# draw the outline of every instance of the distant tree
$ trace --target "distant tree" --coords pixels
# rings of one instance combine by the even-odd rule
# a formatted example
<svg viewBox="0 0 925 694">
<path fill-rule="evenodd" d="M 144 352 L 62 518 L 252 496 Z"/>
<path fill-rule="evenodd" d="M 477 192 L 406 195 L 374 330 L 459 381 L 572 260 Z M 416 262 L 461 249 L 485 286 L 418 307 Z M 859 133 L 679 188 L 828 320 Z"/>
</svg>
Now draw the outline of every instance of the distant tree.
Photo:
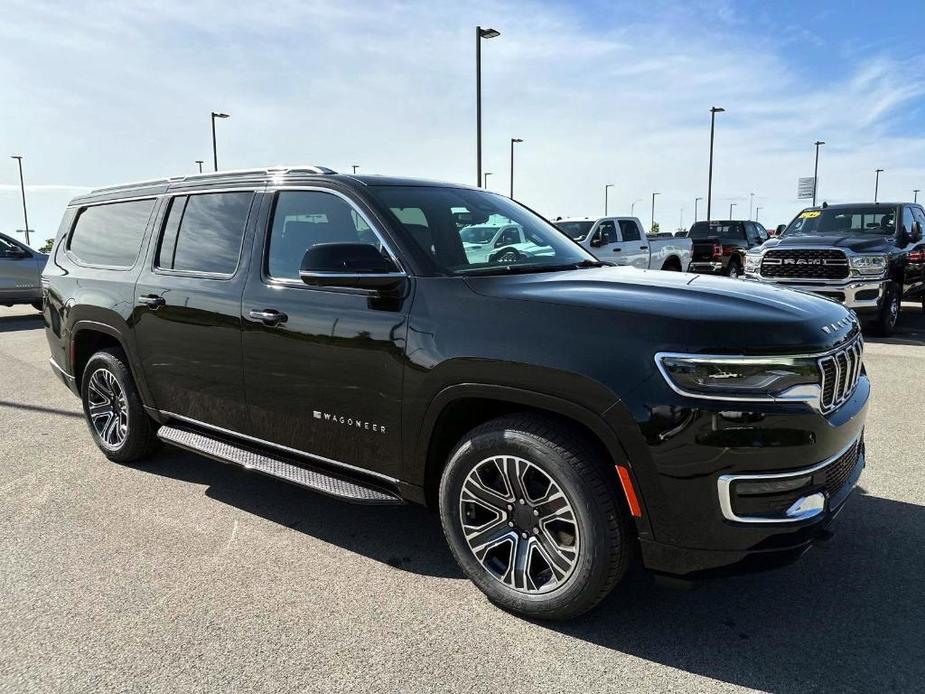
<svg viewBox="0 0 925 694">
<path fill-rule="evenodd" d="M 46 240 L 46 241 L 38 250 L 42 253 L 49 253 L 52 249 L 54 242 L 55 238 L 51 238 Z"/>
<path fill-rule="evenodd" d="M 651 234 L 655 234 L 659 233 L 660 228 L 658 222 L 653 222 L 651 228 L 650 232 Z"/>
</svg>

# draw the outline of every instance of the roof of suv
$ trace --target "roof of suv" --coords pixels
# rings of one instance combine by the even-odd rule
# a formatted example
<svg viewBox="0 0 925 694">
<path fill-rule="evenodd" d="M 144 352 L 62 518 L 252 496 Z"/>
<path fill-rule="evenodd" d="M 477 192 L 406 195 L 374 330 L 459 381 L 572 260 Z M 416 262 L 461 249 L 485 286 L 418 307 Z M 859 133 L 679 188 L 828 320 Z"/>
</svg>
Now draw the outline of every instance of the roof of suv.
<svg viewBox="0 0 925 694">
<path fill-rule="evenodd" d="M 350 186 L 432 186 L 477 189 L 468 185 L 422 179 L 376 175 L 364 175 L 342 174 L 325 167 L 308 165 L 304 166 L 284 166 L 201 173 L 141 181 L 99 188 L 74 198 L 69 204 L 74 205 L 104 199 L 115 199 L 132 195 L 154 195 L 165 192 L 173 187 L 189 187 L 220 183 L 230 185 L 269 182 L 287 182 L 325 178 Z"/>
<path fill-rule="evenodd" d="M 861 206 L 872 206 L 895 207 L 903 205 L 912 205 L 921 206 L 921 203 L 913 202 L 889 202 L 879 201 L 877 202 L 861 202 L 841 203 L 822 205 L 811 206 L 803 209 L 807 210 L 838 209 L 851 208 L 855 208 Z"/>
</svg>

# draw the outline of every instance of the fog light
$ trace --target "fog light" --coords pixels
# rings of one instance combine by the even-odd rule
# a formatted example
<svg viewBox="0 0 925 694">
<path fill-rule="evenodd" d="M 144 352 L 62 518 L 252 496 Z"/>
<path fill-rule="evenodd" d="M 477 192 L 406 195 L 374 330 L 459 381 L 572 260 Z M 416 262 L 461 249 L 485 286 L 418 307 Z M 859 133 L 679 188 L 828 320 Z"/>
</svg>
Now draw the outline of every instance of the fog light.
<svg viewBox="0 0 925 694">
<path fill-rule="evenodd" d="M 807 475 L 799 477 L 781 479 L 754 481 L 740 481 L 735 484 L 734 490 L 737 495 L 751 495 L 774 494 L 795 490 L 807 485 L 811 482 L 811 476 Z"/>
</svg>

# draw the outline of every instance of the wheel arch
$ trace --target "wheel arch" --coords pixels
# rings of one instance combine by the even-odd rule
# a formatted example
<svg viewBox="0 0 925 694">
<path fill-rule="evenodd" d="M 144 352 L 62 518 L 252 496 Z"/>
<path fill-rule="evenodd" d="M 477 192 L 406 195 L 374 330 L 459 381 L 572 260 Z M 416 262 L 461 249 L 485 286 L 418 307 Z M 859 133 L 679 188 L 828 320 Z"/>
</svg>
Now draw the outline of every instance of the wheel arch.
<svg viewBox="0 0 925 694">
<path fill-rule="evenodd" d="M 71 327 L 70 334 L 68 357 L 70 372 L 73 376 L 76 387 L 79 391 L 84 368 L 94 353 L 109 347 L 115 347 L 121 350 L 126 356 L 127 365 L 144 403 L 148 403 L 147 390 L 139 369 L 132 359 L 132 353 L 128 346 L 125 334 L 111 324 L 89 319 L 83 319 L 74 322 Z"/>
<path fill-rule="evenodd" d="M 436 498 L 441 476 L 450 452 L 464 434 L 480 424 L 500 416 L 516 412 L 531 412 L 542 416 L 558 418 L 579 430 L 608 463 L 607 472 L 628 513 L 628 506 L 615 465 L 625 466 L 632 476 L 632 467 L 625 450 L 618 436 L 601 415 L 581 405 L 559 397 L 517 387 L 469 383 L 446 387 L 437 394 L 426 411 L 419 434 L 415 459 L 420 467 L 412 471 L 417 483 L 422 485 L 424 503 L 430 507 L 436 507 Z M 637 529 L 648 531 L 647 514 L 643 511 L 642 518 L 635 518 Z M 634 489 L 644 509 L 644 504 L 638 482 L 631 477 Z"/>
</svg>

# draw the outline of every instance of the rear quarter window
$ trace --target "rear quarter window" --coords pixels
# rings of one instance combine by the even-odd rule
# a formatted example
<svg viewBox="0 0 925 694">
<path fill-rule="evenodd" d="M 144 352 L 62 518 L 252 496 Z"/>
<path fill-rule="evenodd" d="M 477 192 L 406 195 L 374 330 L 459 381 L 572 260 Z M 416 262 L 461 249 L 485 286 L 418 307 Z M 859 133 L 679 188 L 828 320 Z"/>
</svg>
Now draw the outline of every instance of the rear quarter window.
<svg viewBox="0 0 925 694">
<path fill-rule="evenodd" d="M 68 251 L 82 264 L 119 268 L 127 268 L 133 265 L 138 257 L 147 224 L 155 203 L 154 199 L 110 203 L 88 207 L 81 210 L 69 240 Z"/>
</svg>

